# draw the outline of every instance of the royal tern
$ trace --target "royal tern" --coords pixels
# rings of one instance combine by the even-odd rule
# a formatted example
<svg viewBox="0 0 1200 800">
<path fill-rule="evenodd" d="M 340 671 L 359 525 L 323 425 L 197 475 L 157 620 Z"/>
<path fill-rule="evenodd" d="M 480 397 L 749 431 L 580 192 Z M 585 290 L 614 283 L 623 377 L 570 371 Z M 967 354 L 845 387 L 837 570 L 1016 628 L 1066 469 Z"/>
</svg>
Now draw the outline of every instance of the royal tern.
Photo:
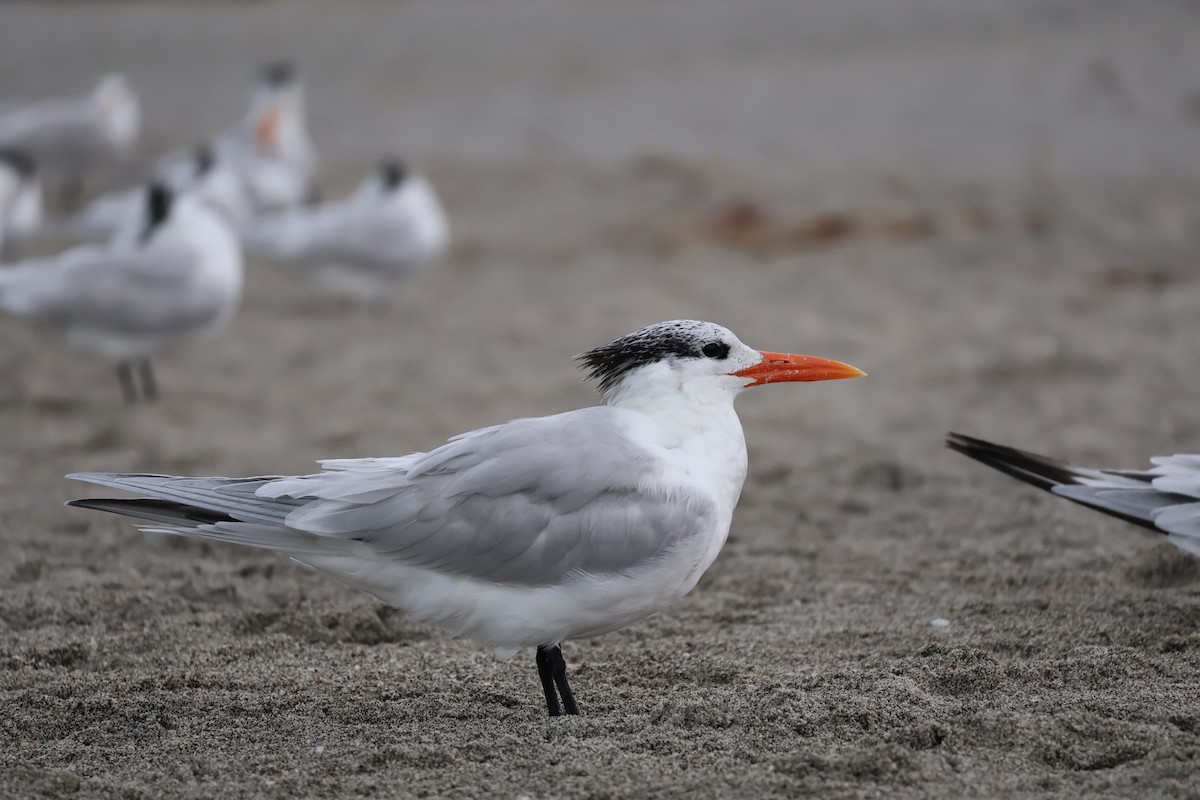
<svg viewBox="0 0 1200 800">
<path fill-rule="evenodd" d="M 559 646 L 564 640 L 609 632 L 654 614 L 690 591 L 724 545 L 746 473 L 747 452 L 733 401 L 747 387 L 777 382 L 851 378 L 865 374 L 852 366 L 820 358 L 753 350 L 720 325 L 686 319 L 652 325 L 578 357 L 598 386 L 604 404 L 547 417 L 521 419 L 459 435 L 433 451 L 394 458 L 323 460 L 321 473 L 291 477 L 193 478 L 140 474 L 82 473 L 68 477 L 146 495 L 148 499 L 75 500 L 72 505 L 122 514 L 149 521 L 142 529 L 280 551 L 438 627 L 509 655 L 533 648 L 549 714 L 578 713 Z"/>
<path fill-rule="evenodd" d="M 45 321 L 63 329 L 69 342 L 115 362 L 126 401 L 136 402 L 135 366 L 142 383 L 142 397 L 151 401 L 158 394 L 149 357 L 168 347 L 213 336 L 227 326 L 236 310 L 242 287 L 242 258 L 235 234 L 221 218 L 192 196 L 177 197 L 162 184 L 153 184 L 146 189 L 145 212 L 138 229 L 120 232 L 106 247 L 82 246 L 52 258 L 29 261 L 0 270 L 0 310 Z"/>
<path fill-rule="evenodd" d="M 1150 458 L 1155 467 L 1144 470 L 1084 468 L 1062 461 L 950 432 L 947 439 L 948 447 L 1018 479 L 1077 503 L 1167 536 L 1168 541 L 1193 555 L 1200 556 L 1200 455 L 1176 455 Z"/>
<path fill-rule="evenodd" d="M 138 137 L 141 118 L 138 97 L 122 75 L 110 74 L 101 79 L 92 92 L 83 97 L 52 99 L 17 107 L 0 115 L 0 147 L 19 149 L 31 154 L 44 172 L 62 172 L 71 182 L 77 182 L 80 175 L 90 169 L 128 156 Z"/>
<path fill-rule="evenodd" d="M 24 240 L 34 233 L 40 225 L 42 216 L 42 195 L 41 186 L 32 157 L 23 151 L 0 149 L 0 262 L 11 260 Z"/>
<path fill-rule="evenodd" d="M 219 161 L 212 145 L 203 144 L 196 147 L 186 161 L 173 161 L 168 168 L 161 169 L 158 179 L 176 194 L 188 193 L 217 212 L 235 229 L 244 223 L 251 214 L 250 201 L 241 179 L 227 162 Z M 56 220 L 55 227 L 57 232 L 80 238 L 110 238 L 123 228 L 139 224 L 143 213 L 145 192 L 142 186 L 105 193 L 95 198 L 76 214 Z"/>
<path fill-rule="evenodd" d="M 217 162 L 229 168 L 238 176 L 254 212 L 272 212 L 298 207 L 313 198 L 317 155 L 307 128 L 304 87 L 292 66 L 285 62 L 267 64 L 260 69 L 251 91 L 249 108 L 243 120 L 234 128 L 214 137 L 211 143 Z M 158 172 L 169 174 L 182 168 L 186 173 L 191 156 L 189 152 L 181 151 L 164 157 Z"/>
<path fill-rule="evenodd" d="M 242 242 L 248 252 L 298 262 L 312 269 L 320 282 L 333 290 L 366 298 L 374 297 L 434 263 L 447 247 L 449 230 L 443 208 L 429 181 L 397 160 L 389 158 L 350 195 L 341 200 L 254 218 L 242 226 Z"/>
</svg>

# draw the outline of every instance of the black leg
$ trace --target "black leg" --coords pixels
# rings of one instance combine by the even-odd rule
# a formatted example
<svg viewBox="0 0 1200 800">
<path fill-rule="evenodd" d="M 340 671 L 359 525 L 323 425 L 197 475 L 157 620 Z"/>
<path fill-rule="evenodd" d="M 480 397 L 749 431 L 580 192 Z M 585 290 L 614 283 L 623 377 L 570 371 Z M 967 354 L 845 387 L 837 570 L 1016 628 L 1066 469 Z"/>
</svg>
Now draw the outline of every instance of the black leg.
<svg viewBox="0 0 1200 800">
<path fill-rule="evenodd" d="M 566 664 L 559 646 L 555 646 L 550 652 L 550 657 L 554 680 L 562 700 L 565 713 L 569 715 L 578 715 L 579 711 L 571 689 L 567 681 Z"/>
<path fill-rule="evenodd" d="M 130 362 L 126 361 L 122 361 L 117 364 L 116 369 L 117 376 L 120 383 L 124 399 L 128 405 L 134 405 L 137 401 L 137 389 L 134 382 L 132 366 Z"/>
<path fill-rule="evenodd" d="M 152 365 L 149 359 L 143 359 L 137 363 L 141 379 L 144 399 L 150 402 L 156 401 L 159 395 L 158 388 Z"/>
<path fill-rule="evenodd" d="M 555 680 L 551 658 L 551 649 L 539 645 L 536 652 L 536 662 L 546 701 L 549 716 L 553 717 L 560 716 L 562 712 L 555 689 Z M 559 649 L 555 646 L 554 650 Z"/>
</svg>

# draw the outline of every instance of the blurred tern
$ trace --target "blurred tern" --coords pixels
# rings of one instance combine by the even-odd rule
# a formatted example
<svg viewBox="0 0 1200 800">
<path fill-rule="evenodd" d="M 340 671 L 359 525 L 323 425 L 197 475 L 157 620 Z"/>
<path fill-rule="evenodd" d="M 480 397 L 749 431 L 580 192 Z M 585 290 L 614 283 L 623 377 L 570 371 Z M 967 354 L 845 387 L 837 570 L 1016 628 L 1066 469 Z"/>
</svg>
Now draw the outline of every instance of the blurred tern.
<svg viewBox="0 0 1200 800">
<path fill-rule="evenodd" d="M 441 204 L 429 181 L 394 158 L 383 163 L 377 173 L 365 179 L 351 195 L 338 201 L 296 209 L 274 215 L 255 218 L 242 227 L 242 240 L 247 252 L 299 262 L 312 269 L 321 283 L 334 290 L 365 298 L 374 297 L 434 263 L 448 247 L 449 227 Z"/>
<path fill-rule="evenodd" d="M 68 477 L 146 495 L 148 499 L 75 500 L 70 504 L 149 520 L 142 529 L 280 551 L 434 625 L 509 655 L 533 648 L 549 715 L 578 714 L 559 643 L 609 632 L 656 613 L 691 590 L 724 545 L 746 473 L 747 453 L 733 399 L 748 387 L 783 381 L 815 381 L 862 376 L 860 369 L 827 359 L 752 350 L 721 325 L 685 319 L 652 325 L 578 357 L 597 383 L 605 404 L 546 417 L 521 419 L 459 435 L 434 451 L 393 458 L 323 460 L 321 473 L 289 477 L 193 478 L 138 474 L 82 473 Z"/>
<path fill-rule="evenodd" d="M 42 217 L 42 195 L 41 186 L 32 157 L 23 151 L 0 149 L 0 263 L 12 259 L 22 243 L 39 228 Z"/>
<path fill-rule="evenodd" d="M 235 229 L 246 221 L 251 213 L 249 197 L 239 177 L 226 162 L 218 161 L 213 147 L 205 144 L 195 148 L 187 161 L 172 162 L 171 167 L 160 170 L 159 181 L 170 188 L 174 194 L 190 194 L 220 214 L 227 223 Z M 82 238 L 109 238 L 131 223 L 138 224 L 143 213 L 145 192 L 142 187 L 106 193 L 97 197 L 78 213 L 55 221 L 57 232 Z"/>
<path fill-rule="evenodd" d="M 294 208 L 307 202 L 313 195 L 317 156 L 307 128 L 304 87 L 291 64 L 280 62 L 262 67 L 251 94 L 249 111 L 237 127 L 214 138 L 212 144 L 216 160 L 232 169 L 242 183 L 254 212 L 268 212 Z M 163 168 L 170 171 L 191 160 L 189 153 L 176 153 L 164 158 Z"/>
<path fill-rule="evenodd" d="M 242 255 L 232 230 L 214 213 L 193 197 L 177 197 L 165 186 L 153 183 L 146 191 L 145 212 L 139 228 L 122 231 L 105 247 L 88 246 L 76 248 L 52 258 L 30 261 L 0 270 L 0 310 L 49 322 L 64 330 L 68 342 L 114 361 L 126 400 L 135 403 L 139 395 L 134 376 L 135 365 L 142 382 L 142 397 L 152 401 L 158 394 L 149 358 L 164 348 L 213 336 L 229 325 L 239 301 L 242 283 Z"/>
<path fill-rule="evenodd" d="M 1018 479 L 1077 503 L 1167 536 L 1168 541 L 1191 554 L 1200 557 L 1200 455 L 1177 455 L 1150 458 L 1153 468 L 1142 470 L 1084 468 L 1062 461 L 950 432 L 947 439 L 947 447 Z"/>
<path fill-rule="evenodd" d="M 96 166 L 119 160 L 129 155 L 138 138 L 141 120 L 139 98 L 122 75 L 111 74 L 103 77 L 90 94 L 82 97 L 47 100 L 21 106 L 0 114 L 0 147 L 22 150 L 32 155 L 44 172 L 55 171 L 64 173 L 74 182 L 81 173 Z"/>
</svg>

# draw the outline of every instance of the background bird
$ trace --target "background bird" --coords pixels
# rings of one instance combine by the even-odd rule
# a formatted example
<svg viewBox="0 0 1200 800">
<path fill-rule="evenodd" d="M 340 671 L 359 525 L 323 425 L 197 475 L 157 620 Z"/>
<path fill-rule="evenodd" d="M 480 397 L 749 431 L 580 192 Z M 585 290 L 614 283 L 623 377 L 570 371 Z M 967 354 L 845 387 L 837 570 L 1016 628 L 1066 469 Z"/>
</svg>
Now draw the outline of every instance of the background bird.
<svg viewBox="0 0 1200 800">
<path fill-rule="evenodd" d="M 135 474 L 81 473 L 69 477 L 149 495 L 143 500 L 78 500 L 72 504 L 147 519 L 146 530 L 278 550 L 432 624 L 506 654 L 533 648 L 550 716 L 578 713 L 559 646 L 564 640 L 609 632 L 647 617 L 689 592 L 723 547 L 746 474 L 747 450 L 733 401 L 746 387 L 784 381 L 814 381 L 862 376 L 861 370 L 832 360 L 752 350 L 725 328 L 708 322 L 680 320 L 650 326 L 579 356 L 590 377 L 597 380 L 605 404 L 547 417 L 522 419 L 461 434 L 434 451 L 398 457 L 322 461 L 322 473 L 290 477 L 192 478 Z"/>
<path fill-rule="evenodd" d="M 947 446 L 954 450 L 1025 482 L 1085 506 L 1167 536 L 1168 541 L 1193 555 L 1200 556 L 1200 455 L 1177 455 L 1151 458 L 1154 468 L 1143 470 L 1121 469 L 1093 469 L 951 432 L 947 439 Z"/>
<path fill-rule="evenodd" d="M 158 395 L 150 358 L 166 348 L 215 335 L 226 327 L 236 311 L 242 288 L 242 256 L 235 236 L 223 219 L 194 197 L 174 195 L 168 187 L 153 183 L 145 192 L 145 211 L 137 226 L 119 231 L 107 246 L 81 246 L 51 258 L 28 261 L 0 271 L 0 310 L 44 321 L 62 329 L 70 343 L 115 362 L 126 401 L 135 402 L 139 394 L 134 375 L 135 366 L 141 383 L 141 396 L 150 401 Z"/>
<path fill-rule="evenodd" d="M 276 62 L 260 67 L 250 93 L 249 106 L 244 117 L 236 126 L 212 138 L 211 147 L 216 161 L 232 170 L 241 181 L 253 213 L 272 212 L 298 207 L 315 197 L 315 179 L 318 162 L 317 154 L 308 130 L 305 88 L 292 64 L 285 62 Z M 176 171 L 188 174 L 193 154 L 185 150 L 169 154 L 161 160 L 158 172 L 172 180 Z"/>
<path fill-rule="evenodd" d="M 230 226 L 237 227 L 244 223 L 251 214 L 251 204 L 244 184 L 228 162 L 219 160 L 215 148 L 208 143 L 194 147 L 188 160 L 173 163 L 169 169 L 162 169 L 158 180 L 175 194 L 187 193 L 217 212 Z M 54 232 L 67 236 L 87 239 L 112 237 L 121 229 L 137 223 L 143 213 L 145 193 L 144 187 L 115 190 L 99 195 L 77 213 L 54 220 Z"/>
<path fill-rule="evenodd" d="M 397 159 L 387 159 L 348 196 L 340 200 L 251 219 L 242 226 L 242 241 L 248 252 L 299 262 L 311 269 L 322 284 L 333 290 L 365 298 L 374 297 L 435 263 L 449 244 L 449 227 L 441 202 L 428 180 Z"/>
<path fill-rule="evenodd" d="M 137 141 L 142 122 L 139 98 L 123 75 L 111 74 L 103 77 L 89 94 L 82 97 L 49 99 L 19 106 L 0 114 L 0 147 L 23 150 L 34 157 L 43 173 L 52 173 L 63 180 L 64 202 L 70 205 L 78 201 L 82 178 L 97 167 L 109 166 L 128 157 Z"/>
</svg>

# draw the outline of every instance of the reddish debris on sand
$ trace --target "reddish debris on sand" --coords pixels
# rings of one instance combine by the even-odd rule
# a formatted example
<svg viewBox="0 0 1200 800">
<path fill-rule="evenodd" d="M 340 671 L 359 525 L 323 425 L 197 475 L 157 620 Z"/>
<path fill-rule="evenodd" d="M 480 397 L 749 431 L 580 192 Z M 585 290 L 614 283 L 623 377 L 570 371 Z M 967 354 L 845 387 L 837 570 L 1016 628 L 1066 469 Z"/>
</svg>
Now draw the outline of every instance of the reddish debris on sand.
<svg viewBox="0 0 1200 800">
<path fill-rule="evenodd" d="M 994 220 L 991 212 L 988 208 L 978 205 L 974 205 L 967 207 L 964 211 L 964 220 L 968 228 L 978 231 L 986 231 L 991 230 L 994 226 Z"/>
<path fill-rule="evenodd" d="M 859 221 L 846 212 L 825 212 L 816 215 L 795 225 L 788 233 L 787 237 L 790 242 L 803 246 L 831 246 L 856 235 L 861 227 Z"/>
<path fill-rule="evenodd" d="M 1103 270 L 1100 275 L 1101 284 L 1114 288 L 1144 287 L 1157 289 L 1162 288 L 1173 281 L 1173 276 L 1170 271 L 1158 265 L 1144 264 L 1140 265 L 1116 265 Z"/>
<path fill-rule="evenodd" d="M 925 212 L 917 212 L 909 215 L 899 215 L 883 219 L 879 224 L 879 231 L 891 239 L 907 241 L 911 241 L 931 238 L 937 234 L 937 226 L 932 216 Z"/>
<path fill-rule="evenodd" d="M 707 226 L 709 233 L 715 240 L 733 245 L 748 245 L 763 237 L 771 225 L 770 217 L 760 204 L 748 199 L 737 199 L 727 204 L 710 219 Z"/>
</svg>

